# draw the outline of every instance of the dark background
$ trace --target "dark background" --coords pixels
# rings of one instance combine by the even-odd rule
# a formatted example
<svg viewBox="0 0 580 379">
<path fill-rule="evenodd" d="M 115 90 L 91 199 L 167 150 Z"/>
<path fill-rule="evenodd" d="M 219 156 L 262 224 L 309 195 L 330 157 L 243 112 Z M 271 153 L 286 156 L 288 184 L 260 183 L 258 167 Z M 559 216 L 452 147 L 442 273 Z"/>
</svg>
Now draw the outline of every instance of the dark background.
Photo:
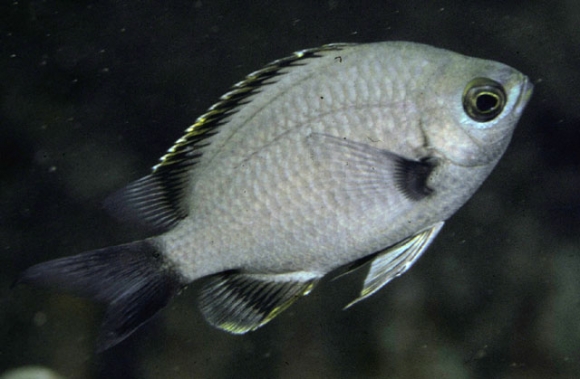
<svg viewBox="0 0 580 379">
<path fill-rule="evenodd" d="M 580 3 L 576 1 L 287 1 L 3 1 L 0 6 L 0 374 L 7 369 L 30 365 L 47 366 L 68 378 L 387 378 L 574 378 L 580 370 L 580 95 Z M 144 237 L 136 227 L 116 223 L 100 206 L 109 193 L 144 175 L 187 126 L 234 83 L 271 60 L 287 56 L 290 52 L 331 42 L 362 42 L 382 40 L 413 40 L 508 64 L 530 76 L 536 89 L 506 155 L 478 193 L 446 225 L 436 242 L 410 271 L 371 298 L 344 312 L 341 308 L 357 295 L 364 273 L 322 283 L 311 295 L 297 303 L 266 327 L 245 336 L 231 336 L 206 325 L 196 308 L 196 284 L 173 302 L 167 310 L 130 339 L 102 355 L 94 355 L 94 343 L 104 308 L 85 300 L 25 286 L 9 289 L 18 272 L 34 263 Z"/>
</svg>

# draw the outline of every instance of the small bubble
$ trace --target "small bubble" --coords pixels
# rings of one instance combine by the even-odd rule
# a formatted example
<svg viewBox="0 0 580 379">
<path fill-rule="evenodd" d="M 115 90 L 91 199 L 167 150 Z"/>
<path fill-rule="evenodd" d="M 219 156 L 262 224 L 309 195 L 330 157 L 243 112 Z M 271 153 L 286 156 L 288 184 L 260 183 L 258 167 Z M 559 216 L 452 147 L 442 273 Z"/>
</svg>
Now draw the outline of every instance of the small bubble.
<svg viewBox="0 0 580 379">
<path fill-rule="evenodd" d="M 43 312 L 37 312 L 33 317 L 33 324 L 38 327 L 40 327 L 44 325 L 47 321 L 47 317 L 45 313 Z"/>
</svg>

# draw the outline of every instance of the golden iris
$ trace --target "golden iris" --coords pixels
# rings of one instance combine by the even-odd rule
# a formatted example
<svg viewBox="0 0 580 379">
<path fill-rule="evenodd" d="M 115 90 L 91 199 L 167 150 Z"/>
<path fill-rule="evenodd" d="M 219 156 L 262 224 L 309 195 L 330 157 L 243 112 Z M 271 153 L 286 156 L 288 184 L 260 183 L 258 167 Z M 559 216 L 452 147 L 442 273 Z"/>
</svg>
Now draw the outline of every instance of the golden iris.
<svg viewBox="0 0 580 379">
<path fill-rule="evenodd" d="M 503 110 L 507 101 L 507 97 L 503 87 L 501 84 L 488 78 L 475 78 L 468 83 L 463 93 L 463 107 L 468 116 L 475 121 L 480 122 L 487 122 L 496 118 Z"/>
</svg>

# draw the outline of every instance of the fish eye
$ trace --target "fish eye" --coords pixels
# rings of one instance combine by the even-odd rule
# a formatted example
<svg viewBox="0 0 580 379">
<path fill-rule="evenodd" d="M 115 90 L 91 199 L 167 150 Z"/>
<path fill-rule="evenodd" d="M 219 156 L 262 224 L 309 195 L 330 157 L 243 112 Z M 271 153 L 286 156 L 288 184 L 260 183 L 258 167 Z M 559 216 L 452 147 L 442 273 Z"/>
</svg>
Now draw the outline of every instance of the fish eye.
<svg viewBox="0 0 580 379">
<path fill-rule="evenodd" d="M 468 116 L 475 121 L 480 122 L 487 122 L 492 120 L 498 116 L 502 111 L 506 103 L 507 99 L 503 86 L 497 82 L 487 78 L 475 78 L 468 83 L 463 93 L 463 107 Z"/>
</svg>

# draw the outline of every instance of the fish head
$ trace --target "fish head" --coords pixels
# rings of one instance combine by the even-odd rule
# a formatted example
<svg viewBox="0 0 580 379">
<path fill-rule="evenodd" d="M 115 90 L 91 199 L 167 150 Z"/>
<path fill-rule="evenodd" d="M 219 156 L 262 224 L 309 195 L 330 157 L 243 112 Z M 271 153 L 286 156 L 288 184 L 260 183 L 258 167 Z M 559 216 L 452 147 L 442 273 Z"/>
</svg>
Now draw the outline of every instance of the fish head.
<svg viewBox="0 0 580 379">
<path fill-rule="evenodd" d="M 425 88 L 429 93 L 424 98 L 421 126 L 427 144 L 426 148 L 438 156 L 460 166 L 469 167 L 489 165 L 495 165 L 507 147 L 517 123 L 532 94 L 533 86 L 527 77 L 518 71 L 506 65 L 497 62 L 467 57 L 453 53 L 448 60 L 443 60 L 437 65 Z"/>
</svg>

